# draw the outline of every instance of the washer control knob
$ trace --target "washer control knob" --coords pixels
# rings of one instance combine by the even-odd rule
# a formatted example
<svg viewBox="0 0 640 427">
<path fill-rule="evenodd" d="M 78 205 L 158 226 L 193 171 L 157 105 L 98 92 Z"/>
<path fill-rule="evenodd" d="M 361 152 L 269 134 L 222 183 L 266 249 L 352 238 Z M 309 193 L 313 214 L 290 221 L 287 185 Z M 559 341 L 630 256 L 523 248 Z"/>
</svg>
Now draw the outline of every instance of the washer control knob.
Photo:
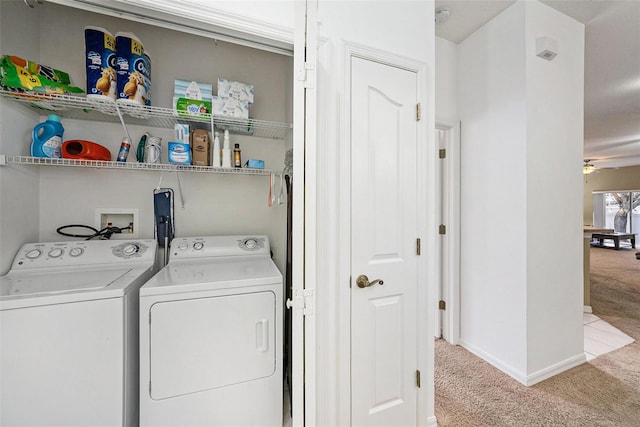
<svg viewBox="0 0 640 427">
<path fill-rule="evenodd" d="M 49 257 L 53 258 L 57 258 L 61 256 L 64 252 L 63 249 L 59 248 L 55 248 L 51 250 L 50 250 L 48 254 Z"/>
<path fill-rule="evenodd" d="M 122 251 L 125 256 L 131 256 L 135 254 L 139 251 L 139 247 L 135 244 L 127 244 L 123 249 Z"/>
<path fill-rule="evenodd" d="M 255 239 L 247 239 L 245 242 L 245 244 L 246 248 L 250 249 L 254 249 L 257 247 L 258 243 Z"/>
<path fill-rule="evenodd" d="M 69 255 L 73 257 L 77 257 L 83 254 L 83 249 L 78 247 L 77 247 L 70 249 L 69 254 Z"/>
<path fill-rule="evenodd" d="M 186 243 L 181 243 L 178 247 L 179 250 L 186 250 L 188 248 L 188 244 Z"/>
<path fill-rule="evenodd" d="M 31 250 L 30 250 L 25 254 L 26 258 L 31 259 L 35 259 L 39 257 L 42 253 L 40 249 L 33 249 Z"/>
<path fill-rule="evenodd" d="M 193 244 L 194 251 L 195 250 L 202 250 L 204 246 L 204 243 L 200 241 L 198 241 Z"/>
</svg>

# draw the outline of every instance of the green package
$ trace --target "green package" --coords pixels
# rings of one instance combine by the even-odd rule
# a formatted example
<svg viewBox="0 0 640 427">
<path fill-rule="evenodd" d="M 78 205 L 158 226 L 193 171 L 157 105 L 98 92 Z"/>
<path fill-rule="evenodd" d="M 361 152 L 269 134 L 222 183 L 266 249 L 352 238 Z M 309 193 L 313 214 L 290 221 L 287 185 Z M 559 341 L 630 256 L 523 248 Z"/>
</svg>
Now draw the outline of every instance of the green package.
<svg viewBox="0 0 640 427">
<path fill-rule="evenodd" d="M 16 90 L 47 94 L 83 93 L 85 91 L 78 87 L 71 86 L 68 74 L 62 71 L 14 56 L 5 55 L 0 60 L 0 86 L 9 90 Z"/>
<path fill-rule="evenodd" d="M 194 99 L 179 97 L 176 102 L 176 110 L 178 115 L 184 117 L 194 117 L 201 116 L 205 114 L 210 114 L 212 105 L 211 101 Z"/>
</svg>

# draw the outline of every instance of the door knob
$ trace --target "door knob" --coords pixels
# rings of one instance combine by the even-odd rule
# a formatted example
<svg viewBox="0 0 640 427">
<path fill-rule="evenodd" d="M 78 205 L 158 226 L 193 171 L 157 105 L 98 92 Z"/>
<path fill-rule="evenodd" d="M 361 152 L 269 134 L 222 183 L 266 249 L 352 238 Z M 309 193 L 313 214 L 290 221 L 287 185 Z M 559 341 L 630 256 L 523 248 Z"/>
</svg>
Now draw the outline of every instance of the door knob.
<svg viewBox="0 0 640 427">
<path fill-rule="evenodd" d="M 356 283 L 359 288 L 364 288 L 372 286 L 378 284 L 383 285 L 383 280 L 377 279 L 374 280 L 370 282 L 369 281 L 368 277 L 365 275 L 361 275 L 356 278 Z"/>
</svg>

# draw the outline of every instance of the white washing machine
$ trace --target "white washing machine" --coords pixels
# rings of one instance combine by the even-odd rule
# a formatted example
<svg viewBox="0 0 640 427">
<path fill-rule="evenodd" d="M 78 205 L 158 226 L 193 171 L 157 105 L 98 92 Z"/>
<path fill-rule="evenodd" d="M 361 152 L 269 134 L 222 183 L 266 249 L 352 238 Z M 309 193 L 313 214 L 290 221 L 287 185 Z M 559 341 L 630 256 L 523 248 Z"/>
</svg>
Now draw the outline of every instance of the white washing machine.
<svg viewBox="0 0 640 427">
<path fill-rule="evenodd" d="M 269 241 L 266 236 L 213 236 L 192 238 L 176 238 L 172 241 L 169 263 L 140 289 L 140 426 L 282 426 L 282 285 L 282 275 L 271 259 Z"/>
<path fill-rule="evenodd" d="M 156 250 L 155 240 L 117 241 L 101 240 L 26 244 L 19 250 L 8 273 L 0 278 L 0 426 L 131 426 L 138 424 L 138 288 L 152 276 Z"/>
</svg>

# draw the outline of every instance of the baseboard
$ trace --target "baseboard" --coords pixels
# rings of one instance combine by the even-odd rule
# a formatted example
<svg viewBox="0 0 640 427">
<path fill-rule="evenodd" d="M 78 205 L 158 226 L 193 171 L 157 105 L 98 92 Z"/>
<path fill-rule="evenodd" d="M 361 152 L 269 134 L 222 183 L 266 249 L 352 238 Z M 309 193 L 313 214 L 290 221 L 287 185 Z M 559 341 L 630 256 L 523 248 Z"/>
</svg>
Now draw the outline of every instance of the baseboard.
<svg viewBox="0 0 640 427">
<path fill-rule="evenodd" d="M 572 368 L 580 365 L 586 362 L 586 357 L 584 353 L 582 353 L 573 357 L 543 369 L 537 372 L 527 376 L 526 386 L 530 386 L 549 378 L 561 373 Z"/>
<path fill-rule="evenodd" d="M 585 305 L 584 308 L 583 312 L 586 313 L 593 313 L 592 308 L 593 307 Z"/>
<path fill-rule="evenodd" d="M 500 360 L 496 358 L 475 346 L 466 342 L 462 338 L 460 341 L 460 345 L 475 355 L 479 357 L 505 373 L 518 381 L 524 385 L 527 385 L 527 378 L 526 373 L 521 372 Z"/>
<path fill-rule="evenodd" d="M 586 357 L 584 353 L 575 356 L 555 364 L 529 375 L 515 369 L 509 365 L 474 346 L 461 340 L 461 346 L 482 359 L 526 386 L 530 386 L 556 375 L 581 364 L 586 362 Z"/>
<path fill-rule="evenodd" d="M 425 425 L 430 427 L 433 426 L 437 426 L 437 420 L 435 415 L 430 417 L 427 420 L 427 424 Z"/>
</svg>

